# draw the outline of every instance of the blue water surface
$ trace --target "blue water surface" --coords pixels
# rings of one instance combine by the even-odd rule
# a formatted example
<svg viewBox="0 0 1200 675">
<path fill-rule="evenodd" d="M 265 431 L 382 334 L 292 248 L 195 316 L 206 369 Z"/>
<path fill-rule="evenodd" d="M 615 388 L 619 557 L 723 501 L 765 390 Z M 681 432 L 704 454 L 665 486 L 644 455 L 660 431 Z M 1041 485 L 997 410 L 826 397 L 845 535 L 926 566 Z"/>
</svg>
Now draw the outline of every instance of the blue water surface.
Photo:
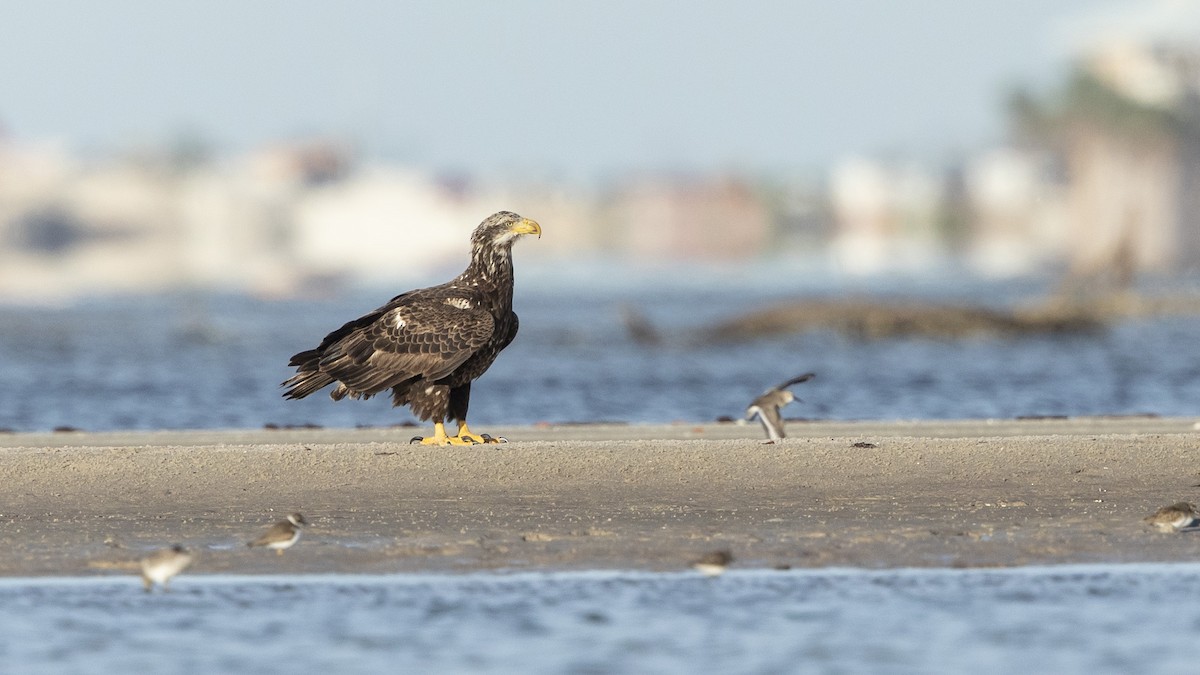
<svg viewBox="0 0 1200 675">
<path fill-rule="evenodd" d="M 945 419 L 1077 415 L 1137 415 L 1190 416 L 1200 413 L 1200 316 L 1125 320 L 1102 331 L 1077 334 L 939 339 L 916 337 L 864 340 L 822 330 L 727 344 L 702 344 L 695 339 L 715 323 L 789 299 L 867 294 L 883 299 L 920 297 L 940 302 L 1003 306 L 1037 294 L 1037 289 L 1017 284 L 882 285 L 878 288 L 776 288 L 754 279 L 728 278 L 668 283 L 555 284 L 536 279 L 519 287 L 515 303 L 522 320 L 520 335 L 472 390 L 471 418 L 476 424 L 507 425 L 603 421 L 636 423 L 701 422 L 742 415 L 749 401 L 767 387 L 798 373 L 815 370 L 817 378 L 796 388 L 803 401 L 786 409 L 788 417 L 843 420 Z M 323 391 L 302 401 L 284 401 L 278 384 L 292 373 L 286 363 L 293 353 L 315 346 L 327 332 L 385 302 L 398 288 L 339 292 L 328 297 L 270 300 L 245 296 L 195 293 L 87 299 L 58 307 L 0 306 L 0 428 L 31 432 L 65 426 L 87 430 L 257 428 L 267 425 L 382 426 L 415 421 L 408 411 L 391 409 L 389 399 L 331 402 Z M 665 338 L 660 346 L 641 346 L 629 337 L 620 314 L 625 306 L 634 306 L 655 323 Z"/>
<path fill-rule="evenodd" d="M 390 672 L 487 673 L 856 673 L 1052 672 L 1057 673 L 1193 673 L 1200 653 L 1200 565 L 1146 565 L 1037 567 L 997 570 L 863 570 L 735 571 L 711 580 L 692 573 L 576 572 L 437 576 L 179 577 L 171 593 L 144 594 L 136 578 L 0 579 L 0 659 L 7 672 L 156 672 L 357 673 Z"/>
</svg>

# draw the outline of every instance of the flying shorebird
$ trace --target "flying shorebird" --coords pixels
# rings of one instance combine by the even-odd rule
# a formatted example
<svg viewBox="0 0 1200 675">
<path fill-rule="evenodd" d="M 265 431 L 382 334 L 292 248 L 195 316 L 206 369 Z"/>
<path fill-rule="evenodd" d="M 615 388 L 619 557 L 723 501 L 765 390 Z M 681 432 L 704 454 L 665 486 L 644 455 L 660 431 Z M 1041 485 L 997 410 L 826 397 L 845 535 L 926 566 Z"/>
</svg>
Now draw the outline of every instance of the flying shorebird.
<svg viewBox="0 0 1200 675">
<path fill-rule="evenodd" d="M 276 550 L 277 554 L 282 555 L 283 551 L 293 545 L 300 539 L 302 526 L 309 525 L 301 513 L 292 513 L 287 516 L 285 520 L 279 522 L 270 527 L 264 534 L 257 539 L 247 543 L 248 547 L 263 546 Z"/>
<path fill-rule="evenodd" d="M 804 382 L 816 376 L 810 372 L 793 378 L 769 389 L 753 401 L 747 409 L 745 419 L 749 420 L 757 416 L 768 436 L 770 443 L 778 442 L 785 437 L 784 423 L 780 411 L 782 407 L 798 399 L 787 388 L 793 385 Z"/>
<path fill-rule="evenodd" d="M 159 550 L 145 557 L 140 560 L 141 576 L 146 592 L 151 592 L 155 583 L 159 584 L 165 592 L 169 590 L 169 580 L 184 570 L 193 560 L 193 555 L 177 543 L 170 548 Z"/>
<path fill-rule="evenodd" d="M 1180 502 L 1160 508 L 1155 513 L 1144 518 L 1143 521 L 1149 524 L 1159 531 L 1168 533 L 1175 532 L 1192 525 L 1196 522 L 1198 515 L 1194 504 L 1187 502 Z"/>
</svg>

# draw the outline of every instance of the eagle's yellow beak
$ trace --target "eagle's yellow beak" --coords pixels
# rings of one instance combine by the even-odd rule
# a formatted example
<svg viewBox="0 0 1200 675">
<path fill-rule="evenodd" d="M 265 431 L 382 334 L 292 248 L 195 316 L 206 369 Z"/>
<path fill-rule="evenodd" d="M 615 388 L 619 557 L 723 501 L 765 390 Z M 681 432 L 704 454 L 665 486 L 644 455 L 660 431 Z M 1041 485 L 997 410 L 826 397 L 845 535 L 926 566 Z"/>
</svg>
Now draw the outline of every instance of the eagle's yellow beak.
<svg viewBox="0 0 1200 675">
<path fill-rule="evenodd" d="M 540 225 L 536 222 L 526 218 L 524 218 L 512 227 L 511 231 L 518 234 L 536 234 L 539 239 L 542 232 Z"/>
</svg>

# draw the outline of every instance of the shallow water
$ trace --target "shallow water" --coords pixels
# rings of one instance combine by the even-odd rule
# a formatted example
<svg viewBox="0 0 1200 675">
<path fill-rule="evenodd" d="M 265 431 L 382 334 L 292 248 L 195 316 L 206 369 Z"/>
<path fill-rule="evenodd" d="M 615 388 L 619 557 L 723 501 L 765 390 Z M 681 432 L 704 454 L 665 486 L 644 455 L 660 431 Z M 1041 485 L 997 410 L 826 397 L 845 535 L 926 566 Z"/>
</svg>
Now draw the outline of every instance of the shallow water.
<svg viewBox="0 0 1200 675">
<path fill-rule="evenodd" d="M 471 418 L 475 425 L 607 421 L 660 423 L 675 421 L 703 422 L 742 415 L 747 402 L 768 386 L 799 372 L 816 371 L 819 377 L 795 389 L 803 401 L 785 409 L 788 417 L 826 419 L 936 419 L 1121 414 L 1196 415 L 1200 409 L 1200 317 L 1128 321 L 1098 334 L 992 339 L 941 340 L 910 338 L 861 341 L 822 331 L 719 346 L 692 346 L 691 340 L 705 325 L 796 295 L 835 294 L 846 290 L 775 291 L 759 282 L 724 279 L 680 286 L 658 286 L 648 283 L 560 286 L 544 281 L 518 286 L 521 335 L 472 390 Z M 314 346 L 328 331 L 386 301 L 392 290 L 355 292 L 321 300 L 266 301 L 242 296 L 181 295 L 96 299 L 63 308 L 0 307 L 0 428 L 31 432 L 65 426 L 88 430 L 211 428 L 258 428 L 264 425 L 383 426 L 414 420 L 407 411 L 392 409 L 387 398 L 332 403 L 323 392 L 301 401 L 283 401 L 277 384 L 292 373 L 285 364 L 292 353 Z M 855 290 L 960 303 L 1001 304 L 1030 293 L 1028 287 L 944 285 L 928 286 Z M 637 345 L 624 333 L 619 308 L 632 302 L 662 328 L 668 343 L 652 349 Z"/>
<path fill-rule="evenodd" d="M 658 673 L 919 672 L 1192 673 L 1200 653 L 1200 564 L 1038 567 L 997 570 L 861 570 L 733 571 L 713 580 L 696 575 L 610 572 L 512 574 L 266 577 L 181 576 L 170 593 L 143 594 L 136 578 L 0 579 L 0 659 L 6 672 L 387 672 Z"/>
</svg>

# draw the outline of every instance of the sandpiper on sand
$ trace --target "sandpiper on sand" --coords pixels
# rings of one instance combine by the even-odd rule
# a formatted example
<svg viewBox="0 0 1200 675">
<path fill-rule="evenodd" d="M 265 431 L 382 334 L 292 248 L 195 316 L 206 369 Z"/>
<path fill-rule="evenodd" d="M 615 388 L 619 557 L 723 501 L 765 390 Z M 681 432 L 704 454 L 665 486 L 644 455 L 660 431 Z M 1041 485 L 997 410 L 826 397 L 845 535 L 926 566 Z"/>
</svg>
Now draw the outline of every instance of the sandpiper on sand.
<svg viewBox="0 0 1200 675">
<path fill-rule="evenodd" d="M 193 560 L 193 555 L 177 543 L 170 548 L 159 550 L 145 557 L 140 560 L 141 575 L 146 592 L 151 591 L 155 583 L 160 584 L 164 591 L 169 590 L 169 583 L 170 579 L 184 570 Z"/>
<path fill-rule="evenodd" d="M 1197 519 L 1196 506 L 1188 502 L 1179 502 L 1174 504 L 1160 508 L 1153 514 L 1142 519 L 1160 532 L 1176 532 L 1183 528 L 1193 525 Z"/>
<path fill-rule="evenodd" d="M 257 539 L 247 543 L 249 547 L 264 546 L 276 550 L 277 554 L 282 554 L 284 550 L 297 542 L 301 535 L 301 528 L 309 524 L 301 513 L 293 513 L 288 515 L 286 519 L 273 525 L 261 536 Z"/>
<path fill-rule="evenodd" d="M 697 560 L 692 563 L 692 567 L 707 576 L 717 576 L 723 573 L 728 566 L 733 560 L 733 556 L 729 550 L 724 549 L 707 553 Z"/>
</svg>

